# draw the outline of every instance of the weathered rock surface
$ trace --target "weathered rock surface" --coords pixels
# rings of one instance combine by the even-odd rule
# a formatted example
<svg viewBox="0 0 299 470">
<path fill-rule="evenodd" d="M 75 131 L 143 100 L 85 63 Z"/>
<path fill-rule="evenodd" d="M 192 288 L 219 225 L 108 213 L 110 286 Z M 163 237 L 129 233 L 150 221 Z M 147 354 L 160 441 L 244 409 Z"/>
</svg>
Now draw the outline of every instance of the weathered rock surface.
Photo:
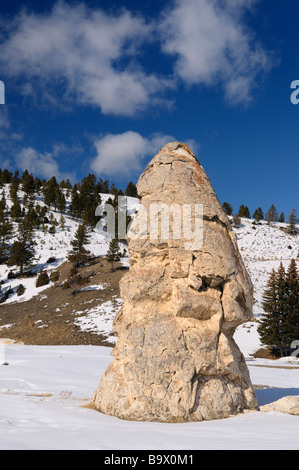
<svg viewBox="0 0 299 470">
<path fill-rule="evenodd" d="M 260 407 L 260 411 L 263 412 L 279 412 L 296 416 L 299 416 L 299 396 L 286 396 L 276 401 L 266 405 Z"/>
<path fill-rule="evenodd" d="M 174 239 L 171 229 L 168 239 L 163 239 L 160 231 L 157 239 L 152 239 L 148 228 L 146 237 L 134 237 L 134 224 L 128 236 L 130 259 L 130 269 L 122 279 L 120 286 L 124 304 L 114 320 L 114 330 L 117 336 L 117 343 L 112 352 L 113 360 L 105 372 L 92 399 L 92 406 L 104 413 L 125 419 L 146 421 L 179 422 L 219 419 L 257 408 L 257 403 L 244 358 L 233 338 L 236 327 L 252 318 L 253 288 L 240 255 L 234 233 L 208 178 L 202 167 L 186 145 L 174 142 L 167 145 L 153 158 L 140 178 L 137 186 L 144 212 L 138 211 L 137 220 L 143 220 L 153 204 L 164 204 L 168 207 L 173 204 L 203 204 L 203 245 L 192 247 L 189 238 Z M 190 217 L 192 224 L 196 224 L 194 212 Z M 170 225 L 173 230 L 176 223 L 173 219 Z"/>
</svg>

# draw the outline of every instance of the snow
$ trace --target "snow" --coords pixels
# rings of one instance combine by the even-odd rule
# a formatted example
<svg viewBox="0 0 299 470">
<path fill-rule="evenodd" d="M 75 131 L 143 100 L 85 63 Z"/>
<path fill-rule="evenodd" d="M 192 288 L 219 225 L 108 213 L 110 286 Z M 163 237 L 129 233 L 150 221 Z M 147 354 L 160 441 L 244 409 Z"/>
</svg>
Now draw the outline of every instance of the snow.
<svg viewBox="0 0 299 470">
<path fill-rule="evenodd" d="M 114 318 L 116 314 L 119 310 L 123 303 L 123 299 L 117 298 L 105 302 L 93 308 L 89 309 L 86 315 L 78 318 L 74 323 L 79 326 L 82 331 L 86 331 L 91 332 L 97 334 L 103 334 L 109 337 L 110 342 L 116 342 L 116 338 L 113 334 L 113 330 L 112 325 Z M 78 314 L 80 312 L 74 312 Z"/>
<path fill-rule="evenodd" d="M 182 424 L 168 424 L 126 421 L 105 415 L 85 407 L 96 389 L 101 377 L 111 360 L 111 349 L 98 346 L 28 346 L 12 344 L 5 346 L 5 360 L 9 365 L 0 367 L 0 450 L 103 450 L 108 453 L 114 450 L 211 450 L 299 450 L 299 417 L 273 412 L 267 413 L 251 412 L 227 419 L 214 421 Z M 249 367 L 254 384 L 280 388 L 257 390 L 257 396 L 261 405 L 286 395 L 299 395 L 299 369 L 287 370 L 264 366 L 256 359 Z"/>
</svg>

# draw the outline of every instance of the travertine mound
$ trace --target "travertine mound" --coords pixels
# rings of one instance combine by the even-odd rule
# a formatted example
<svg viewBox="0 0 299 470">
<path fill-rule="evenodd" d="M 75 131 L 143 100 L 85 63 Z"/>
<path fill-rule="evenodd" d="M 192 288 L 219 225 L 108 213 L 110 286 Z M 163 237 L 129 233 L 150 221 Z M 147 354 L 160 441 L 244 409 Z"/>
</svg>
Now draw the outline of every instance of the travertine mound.
<svg viewBox="0 0 299 470">
<path fill-rule="evenodd" d="M 253 288 L 237 247 L 235 235 L 206 174 L 198 161 L 186 145 L 175 142 L 167 145 L 153 158 L 140 178 L 137 186 L 142 206 L 135 221 L 143 223 L 154 205 L 161 207 L 179 207 L 199 204 L 203 205 L 203 245 L 190 243 L 190 237 L 178 238 L 178 219 L 170 218 L 170 233 L 167 240 L 161 232 L 154 238 L 149 227 L 144 237 L 134 236 L 138 228 L 134 223 L 128 236 L 130 259 L 130 269 L 121 282 L 121 294 L 125 303 L 114 320 L 114 330 L 118 339 L 112 354 L 114 359 L 107 369 L 92 400 L 92 406 L 104 413 L 125 419 L 146 421 L 179 422 L 219 419 L 257 408 L 257 403 L 244 358 L 232 337 L 236 327 L 252 318 Z M 188 218 L 196 228 L 195 208 Z"/>
<path fill-rule="evenodd" d="M 299 416 L 299 396 L 286 396 L 276 401 L 266 405 L 260 407 L 260 411 L 265 412 L 279 412 L 292 415 Z"/>
</svg>

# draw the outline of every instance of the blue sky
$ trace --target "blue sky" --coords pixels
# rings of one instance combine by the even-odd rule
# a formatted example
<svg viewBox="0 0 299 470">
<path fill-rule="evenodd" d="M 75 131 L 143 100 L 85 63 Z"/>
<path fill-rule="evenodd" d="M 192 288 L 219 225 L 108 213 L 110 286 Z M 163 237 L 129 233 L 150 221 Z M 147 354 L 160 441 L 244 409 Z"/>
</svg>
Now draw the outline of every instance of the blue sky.
<svg viewBox="0 0 299 470">
<path fill-rule="evenodd" d="M 232 0 L 114 1 L 56 2 L 36 0 L 21 2 L 2 0 L 0 7 L 0 78 L 6 86 L 6 104 L 0 106 L 0 167 L 26 169 L 41 177 L 49 178 L 54 174 L 59 179 L 70 177 L 74 183 L 91 172 L 124 188 L 131 179 L 135 183 L 148 162 L 163 145 L 172 140 L 182 141 L 190 146 L 208 174 L 220 200 L 230 202 L 236 212 L 241 204 L 247 205 L 252 213 L 259 205 L 265 211 L 274 203 L 278 211 L 288 214 L 293 207 L 298 211 L 298 195 L 299 107 L 291 103 L 291 82 L 299 80 L 298 29 L 299 5 L 293 0 L 274 2 L 267 0 Z"/>
</svg>

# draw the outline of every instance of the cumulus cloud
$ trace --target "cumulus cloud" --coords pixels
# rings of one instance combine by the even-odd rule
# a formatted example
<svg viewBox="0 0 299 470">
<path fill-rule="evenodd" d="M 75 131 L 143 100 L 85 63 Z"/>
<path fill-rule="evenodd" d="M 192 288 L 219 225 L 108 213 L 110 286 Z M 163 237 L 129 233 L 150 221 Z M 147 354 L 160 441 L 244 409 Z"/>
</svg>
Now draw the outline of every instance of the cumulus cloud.
<svg viewBox="0 0 299 470">
<path fill-rule="evenodd" d="M 97 154 L 95 158 L 91 163 L 91 168 L 95 173 L 100 174 L 112 175 L 121 174 L 128 176 L 134 174 L 139 173 L 142 169 L 145 159 L 153 157 L 164 145 L 171 141 L 177 140 L 172 136 L 158 133 L 154 134 L 149 137 L 145 137 L 138 133 L 133 131 L 128 131 L 121 134 L 108 134 L 99 138 L 94 140 L 94 144 Z"/>
<path fill-rule="evenodd" d="M 13 19 L 7 30 L 7 38 L 2 44 L 0 50 L 0 63 L 5 66 L 5 72 L 12 77 L 21 77 L 28 82 L 21 87 L 27 95 L 31 83 L 35 80 L 35 86 L 43 88 L 43 95 L 53 99 L 51 89 L 57 90 L 57 83 L 59 83 L 60 96 L 65 100 L 74 101 L 80 104 L 98 106 L 104 114 L 126 115 L 130 116 L 143 109 L 161 102 L 163 91 L 173 84 L 165 77 L 159 77 L 153 73 L 145 73 L 135 57 L 140 53 L 140 47 L 152 34 L 152 28 L 141 16 L 135 16 L 126 10 L 114 15 L 106 13 L 100 9 L 90 9 L 83 4 L 71 5 L 59 1 L 49 13 L 37 14 L 23 12 Z"/>
<path fill-rule="evenodd" d="M 226 98 L 231 103 L 248 103 L 251 99 L 258 77 L 270 69 L 272 63 L 270 55 L 256 40 L 253 34 L 246 26 L 244 16 L 255 4 L 256 0 L 177 0 L 163 13 L 159 27 L 163 52 L 174 57 L 176 74 L 186 85 L 205 85 L 211 87 L 223 86 Z"/>
<path fill-rule="evenodd" d="M 98 8 L 90 8 L 83 3 L 69 4 L 59 0 L 48 13 L 28 13 L 25 9 L 8 23 L 2 22 L 2 29 L 7 28 L 1 33 L 0 64 L 8 78 L 22 79 L 19 88 L 26 97 L 33 97 L 40 103 L 40 96 L 49 103 L 57 107 L 74 103 L 81 105 L 98 107 L 104 115 L 133 116 L 152 107 L 171 105 L 173 100 L 172 92 L 177 90 L 181 82 L 190 86 L 203 85 L 210 87 L 223 87 L 226 98 L 231 103 L 248 103 L 260 76 L 272 67 L 271 56 L 258 42 L 246 25 L 245 14 L 254 7 L 257 0 L 173 0 L 152 20 L 128 11 L 124 8 L 115 13 Z M 155 69 L 156 45 L 161 47 L 162 53 L 170 59 L 168 73 L 158 73 Z M 149 48 L 154 43 L 155 49 Z"/>
<path fill-rule="evenodd" d="M 18 167 L 23 170 L 27 170 L 32 173 L 46 178 L 48 179 L 54 176 L 59 180 L 68 178 L 72 179 L 74 174 L 66 172 L 61 172 L 59 166 L 58 162 L 56 158 L 61 152 L 61 150 L 65 147 L 55 146 L 52 152 L 48 152 L 42 153 L 32 147 L 28 147 L 24 148 L 17 153 L 15 157 L 15 160 Z"/>
</svg>

